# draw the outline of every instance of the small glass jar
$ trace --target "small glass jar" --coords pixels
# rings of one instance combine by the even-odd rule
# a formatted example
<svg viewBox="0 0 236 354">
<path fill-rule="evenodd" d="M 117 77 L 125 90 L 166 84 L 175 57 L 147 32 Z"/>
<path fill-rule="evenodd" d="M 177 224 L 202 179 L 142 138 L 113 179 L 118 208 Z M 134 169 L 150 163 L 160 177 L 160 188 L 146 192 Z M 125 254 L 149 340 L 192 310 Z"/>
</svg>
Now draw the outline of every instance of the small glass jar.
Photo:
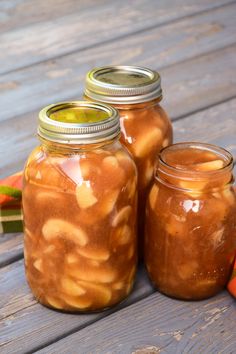
<svg viewBox="0 0 236 354">
<path fill-rule="evenodd" d="M 231 154 L 223 149 L 212 145 L 200 143 L 180 143 L 167 147 L 160 152 L 156 175 L 148 199 L 146 215 L 145 262 L 150 278 L 159 291 L 169 296 L 180 299 L 197 300 L 212 296 L 224 288 L 229 278 L 232 269 L 236 245 L 236 201 L 235 192 L 232 185 L 233 179 L 232 172 L 233 160 Z"/>
<path fill-rule="evenodd" d="M 39 112 L 39 126 L 38 133 L 41 145 L 34 150 L 29 157 L 24 172 L 23 202 L 24 222 L 24 249 L 26 277 L 34 295 L 43 304 L 52 308 L 70 312 L 85 311 L 96 311 L 111 307 L 124 299 L 131 291 L 135 276 L 137 259 L 136 234 L 137 175 L 135 163 L 119 141 L 119 116 L 116 110 L 105 105 L 85 102 L 68 102 L 49 106 Z"/>
<path fill-rule="evenodd" d="M 158 72 L 146 68 L 134 66 L 105 66 L 107 67 L 96 68 L 88 72 L 86 79 L 85 99 L 107 103 L 119 110 L 121 126 L 121 143 L 128 148 L 136 163 L 138 171 L 138 230 L 139 254 L 141 259 L 143 255 L 144 224 L 145 216 L 145 203 L 152 179 L 157 155 L 162 148 L 172 143 L 172 127 L 167 114 L 159 104 L 162 98 L 161 79 Z"/>
</svg>

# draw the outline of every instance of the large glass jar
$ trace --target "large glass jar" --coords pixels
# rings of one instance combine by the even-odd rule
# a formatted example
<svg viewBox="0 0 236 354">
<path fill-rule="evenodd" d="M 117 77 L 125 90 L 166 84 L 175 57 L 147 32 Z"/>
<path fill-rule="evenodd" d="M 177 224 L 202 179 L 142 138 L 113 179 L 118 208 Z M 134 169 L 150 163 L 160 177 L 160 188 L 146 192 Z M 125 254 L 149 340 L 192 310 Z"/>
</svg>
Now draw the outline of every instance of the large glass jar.
<svg viewBox="0 0 236 354">
<path fill-rule="evenodd" d="M 23 201 L 24 223 L 24 249 L 26 277 L 34 295 L 44 305 L 64 311 L 95 311 L 111 307 L 124 299 L 130 292 L 133 285 L 137 263 L 136 236 L 137 173 L 135 164 L 129 154 L 119 141 L 119 116 L 116 110 L 105 105 L 85 102 L 70 102 L 48 106 L 40 112 L 38 133 L 41 143 L 29 156 L 24 173 Z"/>
<path fill-rule="evenodd" d="M 229 278 L 232 269 L 236 245 L 236 201 L 235 192 L 232 186 L 233 179 L 232 172 L 233 159 L 230 153 L 223 149 L 212 145 L 197 143 L 179 143 L 166 148 L 161 151 L 156 175 L 148 199 L 146 214 L 145 263 L 150 277 L 154 284 L 160 292 L 175 298 L 196 300 L 210 297 L 223 289 Z"/>
<path fill-rule="evenodd" d="M 152 179 L 157 155 L 162 148 L 172 143 L 172 127 L 168 116 L 159 103 L 162 98 L 161 80 L 159 73 L 146 68 L 133 66 L 108 66 L 100 68 L 95 68 L 88 73 L 86 78 L 85 99 L 103 102 L 110 104 L 119 110 L 121 125 L 121 143 L 126 146 L 134 158 L 138 171 L 138 226 L 139 254 L 141 259 L 143 254 L 144 225 L 145 215 L 145 207 L 146 197 L 149 190 Z"/>
</svg>

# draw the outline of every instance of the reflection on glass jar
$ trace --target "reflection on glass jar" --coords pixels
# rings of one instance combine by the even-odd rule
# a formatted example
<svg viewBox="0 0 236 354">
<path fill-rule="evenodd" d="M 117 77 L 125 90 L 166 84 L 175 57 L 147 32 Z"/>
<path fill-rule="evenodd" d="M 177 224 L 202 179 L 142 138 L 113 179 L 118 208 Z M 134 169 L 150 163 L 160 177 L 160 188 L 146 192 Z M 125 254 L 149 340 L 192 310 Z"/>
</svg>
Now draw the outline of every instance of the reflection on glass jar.
<svg viewBox="0 0 236 354">
<path fill-rule="evenodd" d="M 222 290 L 228 281 L 232 268 L 236 245 L 236 201 L 235 192 L 232 186 L 233 179 L 232 174 L 232 155 L 225 150 L 209 144 L 193 143 L 179 143 L 163 149 L 159 156 L 157 171 L 148 199 L 146 214 L 145 263 L 150 277 L 157 289 L 167 295 L 181 299 L 190 299 L 194 300 L 207 298 Z"/>
<path fill-rule="evenodd" d="M 168 116 L 159 103 L 162 98 L 161 79 L 158 73 L 149 69 L 135 66 L 108 66 L 94 69 L 87 74 L 86 81 L 85 98 L 89 100 L 104 102 L 110 104 L 119 110 L 121 125 L 121 143 L 126 146 L 134 158 L 138 169 L 138 225 L 139 247 L 139 255 L 142 259 L 143 251 L 143 244 L 146 196 L 149 190 L 152 179 L 157 155 L 162 148 L 172 143 L 172 127 Z"/>
<path fill-rule="evenodd" d="M 24 250 L 26 274 L 28 282 L 36 298 L 44 305 L 64 311 L 96 311 L 110 307 L 123 300 L 131 291 L 134 280 L 137 260 L 136 239 L 136 211 L 137 197 L 136 193 L 137 175 L 133 160 L 119 142 L 119 116 L 115 109 L 103 105 L 84 102 L 69 102 L 50 106 L 41 111 L 39 117 L 39 137 L 42 144 L 33 151 L 28 159 L 24 173 L 23 204 L 25 230 Z"/>
</svg>

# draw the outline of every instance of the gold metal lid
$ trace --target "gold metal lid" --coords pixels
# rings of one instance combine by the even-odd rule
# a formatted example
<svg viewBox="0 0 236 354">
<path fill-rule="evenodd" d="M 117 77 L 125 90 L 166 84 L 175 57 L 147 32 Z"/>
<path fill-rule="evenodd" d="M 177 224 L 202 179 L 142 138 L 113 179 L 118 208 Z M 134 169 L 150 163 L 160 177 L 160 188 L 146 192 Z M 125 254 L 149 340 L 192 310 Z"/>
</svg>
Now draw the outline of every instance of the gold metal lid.
<svg viewBox="0 0 236 354">
<path fill-rule="evenodd" d="M 90 144 L 109 140 L 114 138 L 119 135 L 120 129 L 119 114 L 117 110 L 112 107 L 103 104 L 84 101 L 75 101 L 73 102 L 63 102 L 47 106 L 39 112 L 39 121 L 38 132 L 39 136 L 47 140 L 48 140 L 60 143 L 71 144 Z"/>
<path fill-rule="evenodd" d="M 144 67 L 134 66 L 103 66 L 105 67 L 95 68 L 86 74 L 86 80 L 85 95 L 93 100 L 114 104 L 131 104 L 140 103 L 153 100 L 153 99 L 162 98 L 161 79 L 159 73 Z"/>
</svg>

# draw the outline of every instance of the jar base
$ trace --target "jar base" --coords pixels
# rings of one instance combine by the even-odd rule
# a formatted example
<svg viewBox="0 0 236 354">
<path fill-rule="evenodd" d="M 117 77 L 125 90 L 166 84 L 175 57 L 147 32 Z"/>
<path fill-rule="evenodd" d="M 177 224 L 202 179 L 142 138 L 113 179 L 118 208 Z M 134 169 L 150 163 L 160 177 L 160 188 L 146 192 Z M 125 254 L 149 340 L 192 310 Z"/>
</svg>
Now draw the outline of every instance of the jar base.
<svg viewBox="0 0 236 354">
<path fill-rule="evenodd" d="M 164 291 L 159 288 L 153 283 L 152 283 L 155 289 L 162 294 L 170 298 L 177 300 L 186 301 L 186 302 L 195 301 L 202 301 L 210 298 L 215 296 L 224 290 L 224 288 L 221 288 L 213 293 L 206 295 L 193 297 L 187 296 L 181 296 L 174 294 L 170 292 Z"/>
<path fill-rule="evenodd" d="M 34 295 L 35 300 L 41 305 L 49 309 L 60 313 L 69 314 L 96 314 L 102 312 L 106 312 L 104 311 L 110 310 L 116 307 L 117 306 L 119 306 L 126 301 L 128 297 L 132 294 L 134 287 L 134 283 L 130 291 L 128 295 L 127 295 L 119 301 L 109 306 L 98 309 L 91 310 L 87 309 L 81 310 L 83 309 L 61 309 L 51 306 L 48 304 L 42 301 Z"/>
</svg>

